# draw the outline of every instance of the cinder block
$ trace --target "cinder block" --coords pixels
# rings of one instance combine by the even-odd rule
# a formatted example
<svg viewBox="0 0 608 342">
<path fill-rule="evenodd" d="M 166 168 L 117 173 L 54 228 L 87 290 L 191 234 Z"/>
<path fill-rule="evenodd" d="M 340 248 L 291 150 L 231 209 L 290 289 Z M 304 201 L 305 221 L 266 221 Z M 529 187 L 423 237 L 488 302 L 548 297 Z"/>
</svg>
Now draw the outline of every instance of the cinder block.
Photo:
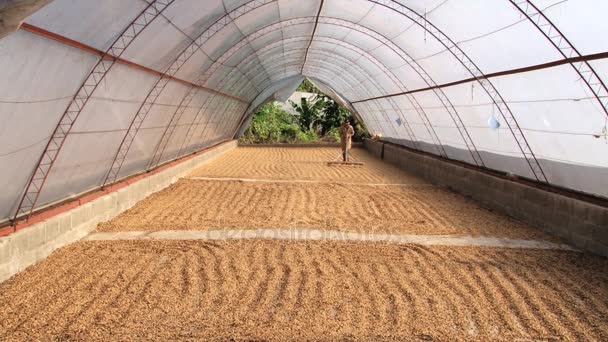
<svg viewBox="0 0 608 342">
<path fill-rule="evenodd" d="M 139 201 L 146 197 L 142 186 L 140 183 L 136 182 L 127 188 L 129 193 L 129 205 L 130 205 Z"/>
<path fill-rule="evenodd" d="M 59 220 L 58 220 L 54 217 L 47 220 L 46 224 L 45 233 L 45 241 L 50 241 L 58 237 L 61 233 Z"/>
<path fill-rule="evenodd" d="M 234 141 L 217 149 L 143 179 L 119 190 L 103 196 L 91 202 L 58 215 L 3 238 L 0 238 L 0 282 L 6 280 L 16 273 L 46 257 L 56 249 L 80 239 L 96 228 L 98 222 L 111 219 L 149 195 L 163 189 L 179 179 L 179 175 L 186 174 L 203 163 L 237 147 L 238 142 Z"/>
<path fill-rule="evenodd" d="M 72 216 L 70 212 L 66 212 L 53 217 L 53 220 L 56 220 L 59 224 L 59 229 L 60 235 L 71 230 L 72 228 Z"/>
<path fill-rule="evenodd" d="M 466 176 L 467 178 L 475 181 L 475 182 L 480 184 L 487 188 L 490 188 L 494 190 L 504 190 L 504 180 L 481 172 L 477 172 L 472 170 L 467 170 Z"/>
<path fill-rule="evenodd" d="M 571 210 L 571 215 L 575 215 L 583 220 L 588 221 L 586 220 L 591 220 L 594 215 L 593 207 L 594 207 L 592 204 L 581 201 L 576 200 L 572 200 L 570 208 Z"/>
<path fill-rule="evenodd" d="M 597 253 L 604 253 L 608 244 L 608 209 L 585 202 L 570 198 L 466 168 L 414 153 L 385 144 L 384 155 L 385 162 L 395 165 L 432 183 L 450 188 L 498 211 L 530 223 L 556 235 L 563 237 L 582 248 L 586 248 Z M 365 146 L 372 152 L 374 141 Z"/>
<path fill-rule="evenodd" d="M 554 196 L 549 192 L 534 188 L 526 186 L 522 186 L 521 193 L 522 191 L 523 197 L 520 199 L 529 203 L 534 203 L 542 206 L 546 208 L 554 208 Z"/>
<path fill-rule="evenodd" d="M 85 209 L 85 221 L 88 221 L 94 218 L 95 216 L 95 214 L 93 208 L 93 204 L 94 203 L 90 202 L 83 205 Z"/>
<path fill-rule="evenodd" d="M 92 213 L 93 217 L 98 217 L 104 213 L 105 209 L 105 202 L 103 198 L 104 197 L 101 197 L 91 202 L 92 206 Z"/>
<path fill-rule="evenodd" d="M 117 198 L 117 204 L 120 211 L 126 210 L 128 208 L 130 199 L 130 191 L 126 188 L 121 188 L 116 192 Z"/>
<path fill-rule="evenodd" d="M 35 259 L 33 263 L 35 263 L 48 257 L 55 249 L 56 251 L 55 244 L 52 242 L 41 246 L 34 250 L 35 254 L 34 259 Z M 29 264 L 25 266 L 29 266 Z"/>
<path fill-rule="evenodd" d="M 28 250 L 18 256 L 14 256 L 13 260 L 16 264 L 18 268 L 18 272 L 20 272 L 24 270 L 28 267 L 35 264 L 40 259 L 37 259 L 37 254 L 35 249 L 31 250 Z"/>
<path fill-rule="evenodd" d="M 572 199 L 567 197 L 556 194 L 554 194 L 554 201 L 553 199 L 554 207 L 554 211 L 559 212 L 565 213 L 569 213 L 573 212 L 573 208 L 572 208 L 574 203 Z"/>
<path fill-rule="evenodd" d="M 11 245 L 9 241 L 9 237 L 4 237 L 0 238 L 0 265 L 10 262 L 11 256 Z"/>
<path fill-rule="evenodd" d="M 113 192 L 103 197 L 105 198 L 104 199 L 105 215 L 109 218 L 107 219 L 115 217 L 119 212 L 120 212 L 118 206 L 117 197 L 118 199 L 116 192 Z"/>
<path fill-rule="evenodd" d="M 607 227 L 608 227 L 608 208 L 601 207 L 599 206 L 588 204 L 589 210 L 589 219 L 593 221 L 593 222 L 597 222 L 601 225 Z"/>
<path fill-rule="evenodd" d="M 608 246 L 608 225 L 595 225 L 593 228 L 591 236 L 593 240 L 603 243 L 603 244 Z"/>
<path fill-rule="evenodd" d="M 79 206 L 69 211 L 70 212 L 72 217 L 72 221 L 71 226 L 73 227 L 77 227 L 86 221 L 86 211 L 84 207 L 83 206 Z"/>
<path fill-rule="evenodd" d="M 30 226 L 27 228 L 17 232 L 9 236 L 10 240 L 10 244 L 15 248 L 13 253 L 13 257 L 17 256 L 14 252 L 21 251 L 25 251 L 33 249 L 43 244 L 45 240 L 45 233 L 46 221 L 43 221 Z"/>
<path fill-rule="evenodd" d="M 378 158 L 382 157 L 381 156 L 383 143 L 375 141 L 368 139 L 367 138 L 364 142 L 364 147 L 373 155 Z"/>
</svg>

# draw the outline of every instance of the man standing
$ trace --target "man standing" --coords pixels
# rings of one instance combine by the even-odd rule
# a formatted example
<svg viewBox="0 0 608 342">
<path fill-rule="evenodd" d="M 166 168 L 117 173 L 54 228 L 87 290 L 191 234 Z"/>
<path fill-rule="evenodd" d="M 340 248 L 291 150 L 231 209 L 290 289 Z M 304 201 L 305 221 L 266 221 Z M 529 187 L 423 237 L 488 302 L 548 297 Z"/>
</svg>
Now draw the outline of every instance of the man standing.
<svg viewBox="0 0 608 342">
<path fill-rule="evenodd" d="M 339 130 L 343 160 L 345 162 L 349 161 L 348 153 L 352 146 L 352 137 L 354 134 L 354 129 L 350 124 L 348 120 L 345 120 L 341 126 Z"/>
</svg>

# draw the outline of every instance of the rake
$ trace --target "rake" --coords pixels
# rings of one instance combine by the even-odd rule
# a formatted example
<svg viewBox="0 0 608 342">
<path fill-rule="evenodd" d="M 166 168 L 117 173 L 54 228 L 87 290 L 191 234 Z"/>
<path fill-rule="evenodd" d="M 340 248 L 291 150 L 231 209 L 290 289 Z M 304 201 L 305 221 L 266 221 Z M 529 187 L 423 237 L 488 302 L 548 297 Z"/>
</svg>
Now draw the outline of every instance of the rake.
<svg viewBox="0 0 608 342">
<path fill-rule="evenodd" d="M 342 154 L 340 153 L 337 158 L 332 161 L 327 162 L 328 166 L 337 165 L 356 166 L 363 166 L 364 164 L 365 163 L 359 162 L 353 157 L 349 154 L 349 161 L 342 161 Z"/>
</svg>

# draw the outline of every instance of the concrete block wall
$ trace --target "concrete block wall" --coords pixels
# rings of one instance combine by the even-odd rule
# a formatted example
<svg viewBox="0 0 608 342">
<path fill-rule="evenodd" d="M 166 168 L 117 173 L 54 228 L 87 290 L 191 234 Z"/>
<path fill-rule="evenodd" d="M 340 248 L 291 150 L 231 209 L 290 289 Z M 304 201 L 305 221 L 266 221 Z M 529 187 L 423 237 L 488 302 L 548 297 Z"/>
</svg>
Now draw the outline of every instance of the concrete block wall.
<svg viewBox="0 0 608 342">
<path fill-rule="evenodd" d="M 372 154 L 378 158 L 382 159 L 383 157 L 383 153 L 384 145 L 382 142 L 366 139 L 364 145 L 365 149 Z"/>
<path fill-rule="evenodd" d="M 442 161 L 432 157 L 412 152 L 396 146 L 375 141 L 366 140 L 366 149 L 379 158 L 383 155 L 384 160 L 437 185 L 444 186 L 471 198 L 492 209 L 515 218 L 520 219 L 547 232 L 562 238 L 577 248 L 608 257 L 608 208 L 574 198 L 548 191 L 472 169 Z"/>
<path fill-rule="evenodd" d="M 147 177 L 142 178 L 126 186 L 95 199 L 87 203 L 69 210 L 27 227 L 7 236 L 0 238 L 0 282 L 1 282 L 50 255 L 54 250 L 81 239 L 95 229 L 98 223 L 110 220 L 131 207 L 146 197 L 167 187 L 197 168 L 226 152 L 236 148 L 238 141 L 230 141 Z"/>
</svg>

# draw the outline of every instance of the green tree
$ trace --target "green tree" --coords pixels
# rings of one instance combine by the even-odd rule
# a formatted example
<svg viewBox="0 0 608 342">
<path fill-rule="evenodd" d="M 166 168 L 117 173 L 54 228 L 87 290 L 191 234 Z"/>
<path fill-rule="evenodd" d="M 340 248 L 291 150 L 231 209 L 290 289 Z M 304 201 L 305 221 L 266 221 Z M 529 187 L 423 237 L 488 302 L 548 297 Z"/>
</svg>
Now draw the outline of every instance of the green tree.
<svg viewBox="0 0 608 342">
<path fill-rule="evenodd" d="M 251 124 L 246 131 L 240 141 L 248 143 L 266 143 L 289 142 L 293 141 L 297 138 L 300 128 L 295 117 L 281 108 L 278 104 L 273 102 L 268 104 L 263 107 L 253 116 Z"/>
<path fill-rule="evenodd" d="M 302 129 L 306 131 L 310 130 L 315 131 L 319 129 L 323 115 L 324 109 L 327 104 L 323 97 L 323 96 L 318 95 L 310 100 L 305 97 L 301 98 L 300 104 L 294 103 L 296 102 L 290 100 L 289 102 L 299 115 L 298 116 L 298 120 Z"/>
<path fill-rule="evenodd" d="M 305 80 L 298 89 L 304 91 L 318 94 L 311 99 L 302 98 L 299 104 L 289 100 L 291 105 L 298 114 L 295 116 L 285 111 L 276 103 L 268 104 L 254 114 L 251 125 L 240 139 L 245 143 L 266 143 L 313 142 L 321 139 L 325 141 L 339 141 L 339 127 L 347 118 L 353 124 L 355 131 L 354 141 L 360 141 L 369 135 L 361 123 L 357 122 L 350 111 L 339 103 L 322 93 L 309 81 Z"/>
<path fill-rule="evenodd" d="M 323 117 L 321 121 L 321 131 L 322 135 L 327 135 L 331 130 L 340 126 L 344 120 L 353 118 L 350 111 L 337 102 L 330 98 L 325 95 L 320 95 L 321 98 L 320 101 L 324 101 L 325 105 L 324 106 Z"/>
<path fill-rule="evenodd" d="M 314 131 L 320 136 L 329 138 L 329 140 L 339 140 L 338 129 L 343 122 L 348 119 L 353 125 L 355 130 L 355 135 L 352 140 L 361 141 L 369 135 L 364 127 L 354 119 L 352 113 L 338 102 L 323 94 L 319 94 L 314 99 L 310 100 L 302 97 L 300 105 L 290 101 L 291 105 L 298 113 L 298 120 L 303 131 Z"/>
</svg>

